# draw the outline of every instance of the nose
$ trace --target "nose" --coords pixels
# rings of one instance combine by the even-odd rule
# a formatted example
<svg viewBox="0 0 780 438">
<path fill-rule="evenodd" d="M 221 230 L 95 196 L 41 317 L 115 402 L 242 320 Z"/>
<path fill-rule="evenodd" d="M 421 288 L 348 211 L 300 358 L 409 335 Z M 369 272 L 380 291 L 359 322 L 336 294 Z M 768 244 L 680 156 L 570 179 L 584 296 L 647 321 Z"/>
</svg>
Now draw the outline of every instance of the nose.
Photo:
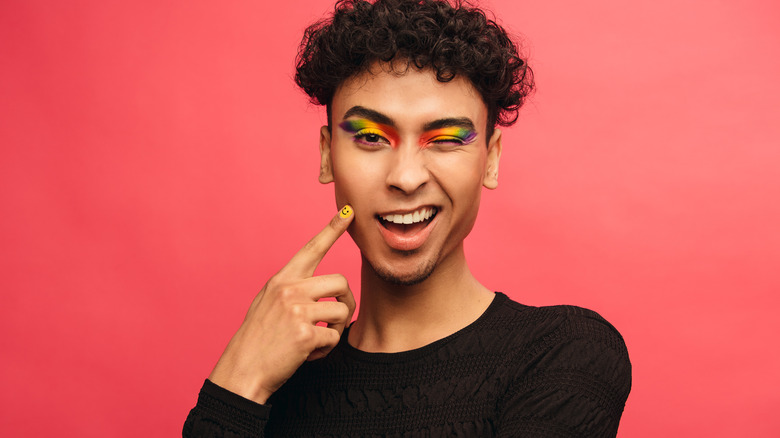
<svg viewBox="0 0 780 438">
<path fill-rule="evenodd" d="M 387 187 L 391 190 L 402 192 L 407 195 L 413 193 L 425 185 L 429 180 L 430 174 L 425 161 L 425 155 L 417 145 L 407 145 L 403 144 L 393 151 L 393 155 L 386 181 Z"/>
</svg>

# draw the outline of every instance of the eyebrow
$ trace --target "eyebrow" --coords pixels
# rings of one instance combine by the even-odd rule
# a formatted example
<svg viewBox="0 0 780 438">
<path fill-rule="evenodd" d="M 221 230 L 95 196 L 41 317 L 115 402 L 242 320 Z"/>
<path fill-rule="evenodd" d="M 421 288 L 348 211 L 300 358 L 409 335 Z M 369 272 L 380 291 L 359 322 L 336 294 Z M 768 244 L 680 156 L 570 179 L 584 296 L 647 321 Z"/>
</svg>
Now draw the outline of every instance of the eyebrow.
<svg viewBox="0 0 780 438">
<path fill-rule="evenodd" d="M 355 116 L 362 117 L 371 121 L 396 128 L 394 120 L 388 116 L 377 111 L 357 105 L 352 107 L 344 113 L 343 119 Z M 438 119 L 427 123 L 422 127 L 424 132 L 449 127 L 460 127 L 475 131 L 475 126 L 472 120 L 466 117 L 460 117 L 458 118 L 448 118 Z"/>
<path fill-rule="evenodd" d="M 389 125 L 387 126 L 395 127 L 396 125 L 394 121 L 389 117 L 377 111 L 373 110 L 360 106 L 354 106 L 345 112 L 343 119 L 346 119 L 353 116 L 358 116 L 380 124 Z"/>
<path fill-rule="evenodd" d="M 447 118 L 435 120 L 425 124 L 423 127 L 423 131 L 429 131 L 443 128 L 452 127 L 456 127 L 465 128 L 475 132 L 475 127 L 473 122 L 469 118 L 465 117 L 460 118 Z"/>
</svg>

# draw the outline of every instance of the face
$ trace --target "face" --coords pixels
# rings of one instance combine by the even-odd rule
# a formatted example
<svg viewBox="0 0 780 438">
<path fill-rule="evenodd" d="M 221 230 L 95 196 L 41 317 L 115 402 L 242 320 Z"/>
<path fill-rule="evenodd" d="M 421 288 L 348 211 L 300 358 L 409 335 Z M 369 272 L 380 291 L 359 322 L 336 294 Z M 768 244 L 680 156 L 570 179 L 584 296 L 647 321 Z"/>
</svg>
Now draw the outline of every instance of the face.
<svg viewBox="0 0 780 438">
<path fill-rule="evenodd" d="M 464 239 L 473 227 L 477 215 L 482 187 L 495 188 L 501 147 L 500 130 L 495 130 L 491 139 L 485 139 L 487 107 L 468 79 L 458 77 L 447 83 L 438 82 L 430 70 L 407 69 L 402 73 L 392 72 L 387 65 L 377 64 L 369 71 L 346 81 L 335 93 L 331 106 L 332 118 L 330 132 L 325 126 L 321 131 L 321 183 L 334 182 L 337 206 L 349 204 L 354 208 L 355 218 L 349 230 L 364 259 L 380 279 L 396 284 L 415 284 L 423 281 L 439 268 L 462 257 Z"/>
</svg>

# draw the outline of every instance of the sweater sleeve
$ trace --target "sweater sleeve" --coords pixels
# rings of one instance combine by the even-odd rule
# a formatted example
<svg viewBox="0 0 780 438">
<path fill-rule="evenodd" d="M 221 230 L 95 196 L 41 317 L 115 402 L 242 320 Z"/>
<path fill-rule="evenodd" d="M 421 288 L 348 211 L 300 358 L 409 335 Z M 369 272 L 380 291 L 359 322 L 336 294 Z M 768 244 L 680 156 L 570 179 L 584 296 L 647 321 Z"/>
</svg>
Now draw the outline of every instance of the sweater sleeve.
<svg viewBox="0 0 780 438">
<path fill-rule="evenodd" d="M 518 371 L 506 394 L 498 436 L 509 437 L 615 437 L 620 419 L 631 387 L 631 366 L 624 340 L 614 327 L 594 312 L 577 307 L 561 306 L 562 315 L 561 322 L 555 329 L 541 337 L 537 342 L 521 354 L 528 360 L 521 361 L 523 369 Z"/>
<path fill-rule="evenodd" d="M 190 412 L 184 424 L 182 436 L 186 438 L 204 437 L 209 438 L 235 438 L 264 437 L 264 429 L 269 417 L 270 406 L 262 405 L 242 397 L 218 386 L 206 379 L 199 393 L 197 404 Z"/>
</svg>

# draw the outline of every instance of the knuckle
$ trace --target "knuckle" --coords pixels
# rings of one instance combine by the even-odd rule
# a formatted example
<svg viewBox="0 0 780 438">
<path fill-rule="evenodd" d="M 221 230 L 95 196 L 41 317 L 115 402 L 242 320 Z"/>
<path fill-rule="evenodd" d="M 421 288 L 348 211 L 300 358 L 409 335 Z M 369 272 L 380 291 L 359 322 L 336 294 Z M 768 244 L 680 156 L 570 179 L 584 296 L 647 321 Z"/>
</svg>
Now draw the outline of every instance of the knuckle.
<svg viewBox="0 0 780 438">
<path fill-rule="evenodd" d="M 328 338 L 329 344 L 335 346 L 340 340 L 340 334 L 337 330 L 331 329 L 332 330 L 328 330 Z"/>
<path fill-rule="evenodd" d="M 297 319 L 301 319 L 305 316 L 306 312 L 305 308 L 303 306 L 299 305 L 293 305 L 289 307 L 289 313 L 293 318 Z"/>
<path fill-rule="evenodd" d="M 311 342 L 312 334 L 312 326 L 308 324 L 302 323 L 296 324 L 296 326 L 292 334 L 292 338 L 295 343 L 299 345 L 307 345 Z"/>
<path fill-rule="evenodd" d="M 315 237 L 310 240 L 304 245 L 303 249 L 307 251 L 315 251 L 318 246 L 317 238 Z"/>
<path fill-rule="evenodd" d="M 344 275 L 340 274 L 335 274 L 335 278 L 340 289 L 348 289 L 349 287 L 348 281 L 346 277 Z"/>
<path fill-rule="evenodd" d="M 329 223 L 329 227 L 336 231 L 340 231 L 341 227 L 340 226 L 341 221 L 340 217 L 337 215 L 331 219 Z"/>
<path fill-rule="evenodd" d="M 351 311 L 348 305 L 344 303 L 337 303 L 339 304 L 338 309 L 338 314 L 339 312 L 338 318 L 345 320 L 349 317 Z"/>
<path fill-rule="evenodd" d="M 354 311 L 356 308 L 356 302 L 352 293 L 348 289 L 348 293 L 347 293 L 342 301 L 350 310 L 350 311 Z"/>
<path fill-rule="evenodd" d="M 267 282 L 266 285 L 265 290 L 275 290 L 281 286 L 281 280 L 275 275 L 276 276 L 272 276 Z"/>
<path fill-rule="evenodd" d="M 286 285 L 278 288 L 277 297 L 280 301 L 284 303 L 292 301 L 297 294 L 297 288 L 291 285 Z"/>
</svg>

